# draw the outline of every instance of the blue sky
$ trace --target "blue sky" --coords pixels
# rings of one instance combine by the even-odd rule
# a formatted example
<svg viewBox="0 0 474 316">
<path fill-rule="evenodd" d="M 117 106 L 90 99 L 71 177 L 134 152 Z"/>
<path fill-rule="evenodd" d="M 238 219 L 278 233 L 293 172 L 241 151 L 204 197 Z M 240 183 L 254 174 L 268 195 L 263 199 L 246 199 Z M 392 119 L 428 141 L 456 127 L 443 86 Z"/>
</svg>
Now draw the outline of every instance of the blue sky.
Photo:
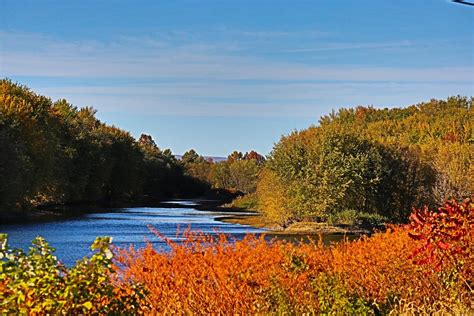
<svg viewBox="0 0 474 316">
<path fill-rule="evenodd" d="M 340 107 L 371 105 L 378 107 L 406 106 L 433 98 L 445 98 L 451 95 L 474 96 L 474 8 L 444 0 L 354 1 L 277 1 L 221 1 L 196 0 L 190 1 L 43 1 L 0 0 L 0 77 L 8 77 L 54 99 L 64 98 L 78 106 L 94 106 L 101 120 L 127 130 L 137 137 L 143 132 L 153 135 L 158 145 L 179 154 L 192 147 L 204 155 L 225 156 L 233 150 L 248 151 L 252 149 L 267 154 L 281 135 L 316 124 L 320 116 Z"/>
</svg>

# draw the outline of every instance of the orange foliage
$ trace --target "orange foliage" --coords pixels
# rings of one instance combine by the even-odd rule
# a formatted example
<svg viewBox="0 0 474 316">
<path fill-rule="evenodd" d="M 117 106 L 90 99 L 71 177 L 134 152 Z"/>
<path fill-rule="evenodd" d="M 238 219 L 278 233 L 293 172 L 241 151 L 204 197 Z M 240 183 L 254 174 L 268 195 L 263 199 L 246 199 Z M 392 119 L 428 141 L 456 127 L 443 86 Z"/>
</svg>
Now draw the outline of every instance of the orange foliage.
<svg viewBox="0 0 474 316">
<path fill-rule="evenodd" d="M 369 238 L 363 238 L 357 241 L 338 245 L 332 249 L 332 270 L 342 275 L 345 285 L 360 295 L 374 301 L 389 304 L 390 295 L 395 294 L 398 298 L 413 301 L 419 301 L 425 298 L 436 296 L 437 287 L 433 287 L 437 282 L 435 277 L 427 277 L 420 268 L 407 259 L 411 252 L 416 248 L 418 243 L 411 240 L 405 228 L 391 228 L 387 232 L 376 234 Z"/>
<path fill-rule="evenodd" d="M 167 241 L 172 250 L 168 253 L 157 252 L 151 245 L 139 250 L 132 249 L 120 250 L 121 273 L 124 279 L 142 283 L 149 292 L 147 303 L 150 311 L 162 313 L 187 312 L 194 313 L 227 313 L 284 312 L 297 313 L 310 312 L 319 313 L 329 306 L 336 306 L 339 313 L 343 305 L 362 306 L 372 312 L 385 313 L 407 303 L 420 307 L 431 308 L 437 304 L 460 304 L 472 309 L 473 292 L 466 289 L 465 285 L 446 277 L 450 272 L 431 273 L 432 267 L 418 265 L 408 258 L 423 243 L 409 237 L 410 226 L 390 228 L 385 232 L 351 242 L 345 242 L 327 247 L 317 242 L 297 244 L 275 241 L 267 242 L 264 238 L 250 235 L 231 244 L 224 235 L 213 237 L 185 231 L 186 242 L 180 243 Z M 469 244 L 472 249 L 472 239 Z"/>
<path fill-rule="evenodd" d="M 278 244 L 268 245 L 264 240 L 249 236 L 233 245 L 229 243 L 223 234 L 216 240 L 208 236 L 192 234 L 186 231 L 187 242 L 180 244 L 168 243 L 172 248 L 171 254 L 159 253 L 149 244 L 146 248 L 137 251 L 132 248 L 125 252 L 121 251 L 121 261 L 127 265 L 123 275 L 144 284 L 150 293 L 148 299 L 152 309 L 161 312 L 167 313 L 184 311 L 193 312 L 212 312 L 251 311 L 265 302 L 260 299 L 264 290 L 271 286 L 271 276 L 276 274 L 284 260 Z"/>
</svg>

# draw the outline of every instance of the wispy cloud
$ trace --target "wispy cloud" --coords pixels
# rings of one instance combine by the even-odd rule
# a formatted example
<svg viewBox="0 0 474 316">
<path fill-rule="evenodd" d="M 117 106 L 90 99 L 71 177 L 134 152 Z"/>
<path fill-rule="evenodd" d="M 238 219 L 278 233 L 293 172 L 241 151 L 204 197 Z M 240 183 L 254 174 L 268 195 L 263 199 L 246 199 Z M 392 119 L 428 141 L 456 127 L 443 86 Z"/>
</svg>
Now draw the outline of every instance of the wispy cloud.
<svg viewBox="0 0 474 316">
<path fill-rule="evenodd" d="M 247 37 L 263 39 L 286 38 L 300 38 L 302 37 L 314 39 L 315 38 L 327 37 L 330 33 L 326 31 L 313 30 L 299 31 L 270 31 L 246 30 L 248 31 L 242 30 L 234 30 L 225 28 L 221 30 L 229 34 L 241 35 Z"/>
<path fill-rule="evenodd" d="M 257 80 L 339 80 L 362 81 L 395 81 L 400 80 L 437 81 L 441 78 L 447 81 L 472 81 L 473 67 L 397 68 L 369 66 L 323 66 L 285 61 L 277 61 L 251 56 L 240 56 L 224 44 L 199 43 L 174 45 L 149 38 L 123 38 L 105 43 L 92 41 L 74 42 L 57 41 L 43 36 L 10 34 L 3 32 L 0 36 L 0 40 L 3 44 L 1 55 L 2 59 L 1 73 L 8 76 L 103 77 L 153 78 L 183 78 Z M 371 44 L 366 47 L 386 47 L 386 44 Z M 343 49 L 341 45 L 336 49 Z"/>
<path fill-rule="evenodd" d="M 312 52 L 325 51 L 348 50 L 359 50 L 390 49 L 396 48 L 411 47 L 416 45 L 409 41 L 400 41 L 398 42 L 370 43 L 336 43 L 328 44 L 322 43 L 320 47 L 303 48 L 286 50 L 285 52 L 294 53 L 301 53 Z"/>
<path fill-rule="evenodd" d="M 290 83 L 260 82 L 249 85 L 236 82 L 192 82 L 174 82 L 131 84 L 126 86 L 104 85 L 90 86 L 77 84 L 58 87 L 54 84 L 50 85 L 38 85 L 37 89 L 43 93 L 56 98 L 68 96 L 68 100 L 78 105 L 98 105 L 101 111 L 121 113 L 125 115 L 131 111 L 143 112 L 155 115 L 200 116 L 238 116 L 242 117 L 253 116 L 283 117 L 287 116 L 304 117 L 318 117 L 321 113 L 321 109 L 329 109 L 344 106 L 352 106 L 370 103 L 379 106 L 405 105 L 425 100 L 426 96 L 443 98 L 449 95 L 470 91 L 471 86 L 467 84 L 451 83 L 428 83 L 420 84 L 388 82 L 378 83 L 373 82 L 321 83 Z"/>
<path fill-rule="evenodd" d="M 473 65 L 452 67 L 403 67 L 344 65 L 325 66 L 302 61 L 280 60 L 249 54 L 246 47 L 238 42 L 171 41 L 162 36 L 120 37 L 106 41 L 66 41 L 36 34 L 0 32 L 0 77 L 36 77 L 69 78 L 81 78 L 82 84 L 56 85 L 39 84 L 36 88 L 42 93 L 55 97 L 66 97 L 77 105 L 94 105 L 103 110 L 124 112 L 137 110 L 168 115 L 276 116 L 317 116 L 321 108 L 372 103 L 385 106 L 410 103 L 432 97 L 445 97 L 451 94 L 473 94 Z M 302 52 L 365 49 L 373 50 L 396 47 L 411 47 L 412 43 L 408 41 L 389 43 L 340 43 L 310 48 L 287 50 L 295 53 Z M 257 33 L 245 36 L 266 37 L 290 36 L 283 32 Z M 118 79 L 132 82 L 141 80 L 147 83 L 119 85 L 113 83 Z M 87 84 L 88 79 L 103 82 L 94 86 Z"/>
</svg>

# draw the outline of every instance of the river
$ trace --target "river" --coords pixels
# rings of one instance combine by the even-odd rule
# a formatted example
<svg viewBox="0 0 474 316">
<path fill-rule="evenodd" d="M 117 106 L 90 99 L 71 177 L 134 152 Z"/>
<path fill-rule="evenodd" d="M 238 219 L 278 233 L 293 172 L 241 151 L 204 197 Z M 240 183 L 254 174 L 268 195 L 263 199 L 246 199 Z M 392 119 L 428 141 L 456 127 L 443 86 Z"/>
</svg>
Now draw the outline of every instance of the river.
<svg viewBox="0 0 474 316">
<path fill-rule="evenodd" d="M 97 236 L 109 236 L 113 238 L 113 244 L 122 248 L 132 244 L 136 247 L 141 247 L 146 244 L 146 240 L 153 243 L 156 248 L 163 248 L 164 252 L 168 249 L 165 242 L 151 232 L 146 225 L 151 225 L 165 236 L 173 240 L 178 240 L 176 233 L 178 226 L 181 231 L 190 226 L 192 230 L 213 234 L 219 232 L 232 235 L 239 240 L 248 233 L 261 233 L 263 230 L 247 226 L 216 221 L 217 217 L 225 216 L 239 213 L 223 213 L 197 210 L 192 207 L 196 205 L 194 201 L 170 201 L 170 205 L 179 204 L 179 207 L 138 207 L 117 209 L 106 212 L 92 213 L 81 216 L 42 222 L 0 225 L 0 233 L 7 233 L 9 246 L 26 250 L 31 246 L 31 241 L 37 236 L 43 236 L 49 244 L 56 249 L 55 255 L 66 265 L 72 265 L 79 259 L 90 254 L 90 245 Z"/>
<path fill-rule="evenodd" d="M 183 238 L 175 235 L 178 229 L 182 231 L 189 227 L 194 231 L 198 231 L 208 234 L 225 233 L 236 239 L 241 239 L 247 234 L 252 233 L 259 234 L 267 231 L 249 226 L 216 221 L 217 218 L 232 215 L 241 215 L 245 213 L 202 211 L 194 208 L 200 201 L 186 200 L 162 202 L 165 207 L 138 207 L 114 209 L 106 212 L 90 213 L 84 215 L 53 220 L 15 224 L 0 224 L 0 233 L 8 233 L 8 242 L 11 247 L 20 248 L 27 250 L 31 245 L 31 241 L 37 236 L 42 236 L 56 250 L 55 254 L 61 262 L 69 266 L 73 265 L 77 260 L 91 254 L 90 245 L 97 236 L 109 236 L 113 238 L 113 245 L 121 247 L 127 247 L 132 244 L 137 248 L 145 246 L 147 241 L 153 243 L 155 248 L 165 251 L 169 249 L 166 243 L 149 230 L 148 225 L 151 225 L 163 235 L 169 239 L 178 241 Z M 301 235 L 277 235 L 267 234 L 267 240 L 275 237 L 288 240 L 299 240 L 306 237 Z M 322 237 L 325 244 L 339 241 L 346 237 L 339 235 L 326 235 Z M 346 236 L 351 240 L 357 236 Z"/>
</svg>

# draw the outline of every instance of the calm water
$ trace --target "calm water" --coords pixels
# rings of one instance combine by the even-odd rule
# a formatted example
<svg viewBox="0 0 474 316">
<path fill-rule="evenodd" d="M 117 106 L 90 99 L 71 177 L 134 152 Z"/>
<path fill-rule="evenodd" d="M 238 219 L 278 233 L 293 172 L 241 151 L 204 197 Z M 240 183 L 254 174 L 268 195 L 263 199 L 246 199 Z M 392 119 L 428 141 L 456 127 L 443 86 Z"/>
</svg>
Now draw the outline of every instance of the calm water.
<svg viewBox="0 0 474 316">
<path fill-rule="evenodd" d="M 113 244 L 122 247 L 132 244 L 137 247 L 145 246 L 145 240 L 152 242 L 156 248 L 162 247 L 166 251 L 166 244 L 150 232 L 146 225 L 150 224 L 167 237 L 176 241 L 177 226 L 182 230 L 190 225 L 192 230 L 215 234 L 216 231 L 232 235 L 238 239 L 249 233 L 258 233 L 264 231 L 247 226 L 220 222 L 214 219 L 220 216 L 229 215 L 229 213 L 221 213 L 193 210 L 194 201 L 178 201 L 185 208 L 157 208 L 139 207 L 119 209 L 105 213 L 88 214 L 80 217 L 64 219 L 53 221 L 35 223 L 0 225 L 0 232 L 9 234 L 9 244 L 14 247 L 28 249 L 32 239 L 39 235 L 45 238 L 53 248 L 57 248 L 55 253 L 60 260 L 68 265 L 72 265 L 76 260 L 90 254 L 90 246 L 96 236 L 113 236 Z"/>
</svg>

